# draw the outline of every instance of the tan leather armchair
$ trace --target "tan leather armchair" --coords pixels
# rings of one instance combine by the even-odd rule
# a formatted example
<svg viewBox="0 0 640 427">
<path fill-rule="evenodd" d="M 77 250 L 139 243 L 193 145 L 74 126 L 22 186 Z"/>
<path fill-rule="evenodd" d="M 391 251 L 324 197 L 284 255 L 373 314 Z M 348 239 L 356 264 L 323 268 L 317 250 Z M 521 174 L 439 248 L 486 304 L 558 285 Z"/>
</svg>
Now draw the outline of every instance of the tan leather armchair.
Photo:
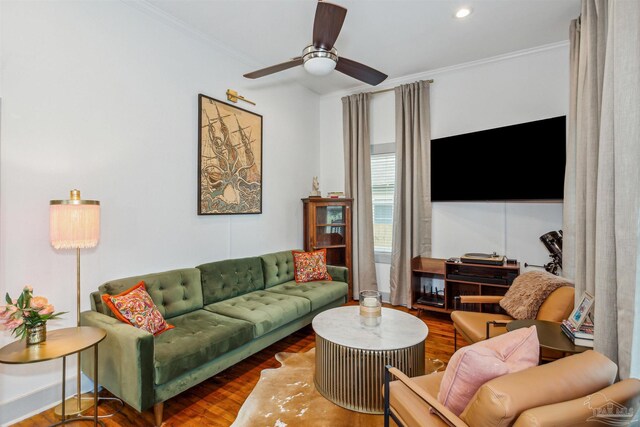
<svg viewBox="0 0 640 427">
<path fill-rule="evenodd" d="M 463 311 L 458 310 L 451 313 L 454 327 L 454 347 L 457 351 L 457 336 L 458 332 L 468 343 L 474 343 L 502 334 L 506 332 L 506 324 L 514 319 L 506 314 L 486 313 Z M 569 286 L 563 286 L 551 293 L 540 307 L 536 319 L 557 322 L 567 319 L 573 310 L 574 304 L 574 288 Z M 464 304 L 473 303 L 481 303 L 485 304 L 498 303 L 504 297 L 500 296 L 460 296 L 460 303 Z"/>
<path fill-rule="evenodd" d="M 384 390 L 385 402 L 385 427 L 389 426 L 390 418 L 400 426 L 412 427 L 445 426 L 449 425 L 458 427 L 493 426 L 540 427 L 565 426 L 632 425 L 632 419 L 637 422 L 640 403 L 640 380 L 629 379 L 613 384 L 617 374 L 617 365 L 601 354 L 591 350 L 491 380 L 479 389 L 459 417 L 454 414 L 436 400 L 444 372 L 411 378 L 394 368 L 387 366 Z M 610 407 L 620 412 L 615 417 L 617 424 L 606 418 Z M 391 374 L 397 377 L 397 381 L 388 381 Z"/>
</svg>

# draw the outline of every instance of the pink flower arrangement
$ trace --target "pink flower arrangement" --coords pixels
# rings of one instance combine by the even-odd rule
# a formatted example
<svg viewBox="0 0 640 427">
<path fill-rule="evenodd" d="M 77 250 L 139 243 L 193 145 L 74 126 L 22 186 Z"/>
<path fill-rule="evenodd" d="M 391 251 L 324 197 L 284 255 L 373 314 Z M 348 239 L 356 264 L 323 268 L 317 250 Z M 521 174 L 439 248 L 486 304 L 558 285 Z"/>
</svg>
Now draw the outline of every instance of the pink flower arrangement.
<svg viewBox="0 0 640 427">
<path fill-rule="evenodd" d="M 33 297 L 33 289 L 30 285 L 26 285 L 21 294 L 17 299 L 11 299 L 8 292 L 5 298 L 7 305 L 0 306 L 0 329 L 10 330 L 17 337 L 21 339 L 25 338 L 28 329 L 45 324 L 49 320 L 56 319 L 65 312 L 54 313 L 54 306 L 49 303 L 46 297 L 38 296 Z"/>
</svg>

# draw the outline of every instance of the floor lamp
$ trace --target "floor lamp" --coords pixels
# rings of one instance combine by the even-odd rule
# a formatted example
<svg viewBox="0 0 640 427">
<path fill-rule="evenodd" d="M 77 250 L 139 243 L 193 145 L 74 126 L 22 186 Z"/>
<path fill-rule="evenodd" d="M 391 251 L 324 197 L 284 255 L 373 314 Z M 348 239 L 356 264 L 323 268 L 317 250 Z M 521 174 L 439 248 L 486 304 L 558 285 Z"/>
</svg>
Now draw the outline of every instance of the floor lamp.
<svg viewBox="0 0 640 427">
<path fill-rule="evenodd" d="M 80 278 L 80 249 L 94 247 L 98 244 L 100 232 L 100 202 L 93 200 L 81 200 L 80 190 L 71 190 L 69 200 L 50 200 L 50 239 L 52 246 L 56 249 L 76 249 L 77 297 L 77 326 L 80 326 L 80 297 L 81 293 Z M 93 399 L 81 399 L 81 354 L 78 352 L 77 365 L 77 391 L 76 396 L 66 400 L 67 415 L 77 415 L 93 406 Z M 59 416 L 62 412 L 61 405 L 54 410 Z"/>
</svg>

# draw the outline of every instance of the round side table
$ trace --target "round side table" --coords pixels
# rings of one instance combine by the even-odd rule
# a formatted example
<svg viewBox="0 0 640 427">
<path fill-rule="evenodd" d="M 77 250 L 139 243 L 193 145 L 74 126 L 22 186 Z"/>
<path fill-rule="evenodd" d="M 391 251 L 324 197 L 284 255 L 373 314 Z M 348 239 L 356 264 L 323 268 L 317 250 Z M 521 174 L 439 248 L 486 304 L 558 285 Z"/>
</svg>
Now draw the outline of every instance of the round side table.
<svg viewBox="0 0 640 427">
<path fill-rule="evenodd" d="M 506 327 L 507 331 L 511 331 L 532 326 L 536 326 L 540 346 L 548 349 L 570 354 L 580 353 L 590 349 L 586 347 L 577 346 L 562 332 L 560 323 L 538 320 L 515 320 L 507 323 Z"/>
<path fill-rule="evenodd" d="M 47 338 L 45 342 L 35 345 L 27 346 L 24 341 L 16 341 L 5 346 L 0 349 L 0 363 L 11 364 L 22 364 L 35 363 L 62 358 L 62 421 L 51 425 L 51 427 L 77 421 L 89 421 L 93 420 L 94 426 L 98 425 L 98 413 L 97 409 L 98 389 L 98 345 L 106 336 L 106 332 L 99 328 L 82 326 L 60 329 L 47 332 Z M 66 357 L 84 350 L 94 346 L 94 415 L 77 417 L 66 419 L 65 405 L 66 395 L 65 385 L 66 371 Z"/>
</svg>

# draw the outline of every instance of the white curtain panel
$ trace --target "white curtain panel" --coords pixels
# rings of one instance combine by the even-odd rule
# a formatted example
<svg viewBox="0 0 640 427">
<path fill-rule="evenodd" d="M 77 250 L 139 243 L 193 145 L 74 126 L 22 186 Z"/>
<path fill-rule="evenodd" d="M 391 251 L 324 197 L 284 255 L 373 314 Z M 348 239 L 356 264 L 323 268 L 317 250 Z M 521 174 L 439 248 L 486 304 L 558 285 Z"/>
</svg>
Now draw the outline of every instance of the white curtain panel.
<svg viewBox="0 0 640 427">
<path fill-rule="evenodd" d="M 432 215 L 430 187 L 430 108 L 429 83 L 424 81 L 402 85 L 395 88 L 396 148 L 396 172 L 394 202 L 392 246 L 390 281 L 390 302 L 394 305 L 404 305 L 411 308 L 411 290 L 412 282 L 411 259 L 416 256 L 423 256 L 427 257 L 431 255 L 431 219 Z"/>
<path fill-rule="evenodd" d="M 640 214 L 640 2 L 635 0 L 583 0 L 581 18 L 571 24 L 571 105 L 568 123 L 567 158 L 564 212 L 564 275 L 575 280 L 577 300 L 585 290 L 595 295 L 595 348 L 619 364 L 621 378 L 640 377 Z"/>
<path fill-rule="evenodd" d="M 369 117 L 370 93 L 361 93 L 342 98 L 343 108 L 343 138 L 345 161 L 345 195 L 353 199 L 352 226 L 352 270 L 354 297 L 358 297 L 360 290 L 377 290 L 377 283 L 375 267 L 374 250 L 372 195 L 371 182 L 371 161 L 370 148 Z"/>
</svg>

